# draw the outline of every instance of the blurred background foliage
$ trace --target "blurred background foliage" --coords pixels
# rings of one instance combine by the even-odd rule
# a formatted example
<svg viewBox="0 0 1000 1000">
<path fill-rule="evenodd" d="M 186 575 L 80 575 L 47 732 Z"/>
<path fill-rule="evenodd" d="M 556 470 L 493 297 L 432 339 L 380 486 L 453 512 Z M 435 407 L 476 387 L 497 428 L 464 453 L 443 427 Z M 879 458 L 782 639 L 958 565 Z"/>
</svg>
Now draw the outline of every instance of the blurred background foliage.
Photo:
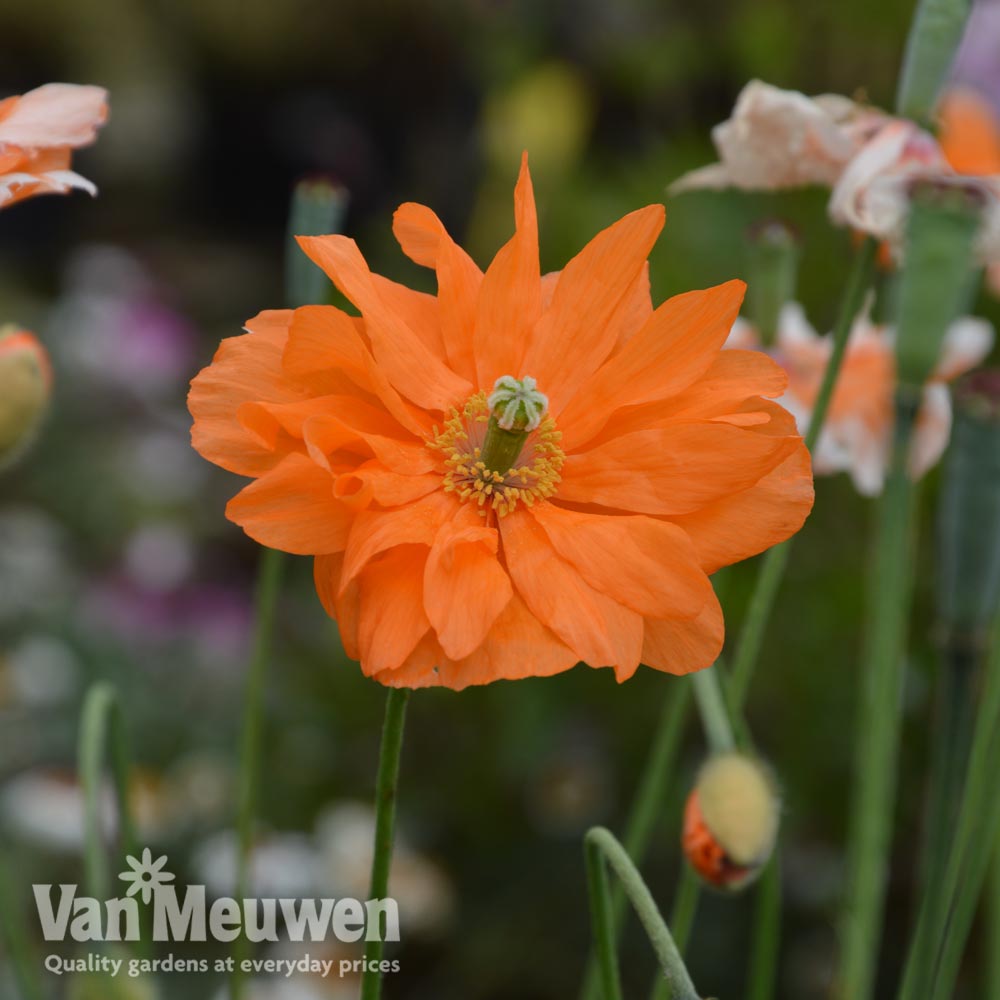
<svg viewBox="0 0 1000 1000">
<path fill-rule="evenodd" d="M 100 186 L 100 198 L 34 199 L 0 216 L 0 316 L 38 331 L 55 360 L 55 408 L 35 451 L 0 480 L 0 819 L 32 934 L 27 884 L 79 879 L 78 797 L 72 777 L 79 696 L 90 678 L 111 677 L 122 690 L 138 771 L 145 840 L 169 853 L 181 881 L 199 881 L 227 825 L 257 549 L 222 514 L 238 480 L 206 464 L 187 447 L 186 382 L 249 315 L 282 304 L 284 226 L 291 186 L 304 175 L 330 175 L 351 194 L 343 231 L 356 238 L 375 270 L 430 290 L 433 278 L 402 257 L 391 236 L 391 212 L 402 200 L 429 203 L 483 267 L 512 230 L 511 192 L 521 150 L 529 149 L 540 214 L 543 271 L 560 267 L 592 234 L 639 205 L 664 200 L 669 181 L 712 158 L 709 132 L 750 77 L 806 91 L 859 94 L 890 108 L 912 0 L 813 2 L 794 0 L 570 0 L 542 3 L 525 0 L 89 0 L 0 1 L 0 94 L 21 92 L 50 80 L 97 83 L 111 90 L 111 121 L 78 168 Z M 420 692 L 413 701 L 403 765 L 401 823 L 439 918 L 403 940 L 388 997 L 446 1000 L 544 1000 L 574 996 L 589 940 L 580 836 L 595 821 L 619 828 L 661 708 L 678 682 L 646 669 L 620 689 L 609 672 L 580 668 L 562 676 L 461 692 Z M 871 507 L 840 477 L 819 482 L 816 509 L 798 541 L 750 701 L 751 726 L 784 787 L 785 928 L 780 996 L 823 997 L 830 981 L 839 890 Z M 277 652 L 268 687 L 262 836 L 275 877 L 295 879 L 335 810 L 371 797 L 384 692 L 347 662 L 313 592 L 309 560 L 294 560 L 282 602 Z M 765 217 L 785 217 L 803 234 L 801 298 L 818 329 L 831 325 L 851 249 L 849 236 L 827 226 L 823 191 L 774 196 L 703 193 L 669 202 L 667 227 L 651 259 L 654 299 L 746 274 L 745 227 Z M 902 778 L 897 871 L 911 871 L 922 792 L 932 665 L 933 513 L 937 482 L 927 481 Z M 740 997 L 752 901 L 705 898 L 691 945 L 691 973 L 707 994 Z M 679 807 L 705 747 L 692 718 L 647 877 L 666 908 L 679 871 Z M 899 960 L 915 889 L 905 877 L 892 885 L 886 968 Z M 653 960 L 637 930 L 622 953 L 626 990 L 645 991 Z M 755 569 L 748 563 L 728 572 L 724 593 L 731 636 L 738 628 Z M 169 975 L 158 983 L 163 996 L 214 997 L 220 981 Z M 54 994 L 114 995 L 48 978 Z M 317 996 L 352 996 L 353 984 L 314 984 Z M 983 299 L 977 310 L 997 320 L 997 305 Z M 978 973 L 974 960 L 965 974 L 973 996 Z M 261 984 L 260 997 L 289 995 Z"/>
</svg>

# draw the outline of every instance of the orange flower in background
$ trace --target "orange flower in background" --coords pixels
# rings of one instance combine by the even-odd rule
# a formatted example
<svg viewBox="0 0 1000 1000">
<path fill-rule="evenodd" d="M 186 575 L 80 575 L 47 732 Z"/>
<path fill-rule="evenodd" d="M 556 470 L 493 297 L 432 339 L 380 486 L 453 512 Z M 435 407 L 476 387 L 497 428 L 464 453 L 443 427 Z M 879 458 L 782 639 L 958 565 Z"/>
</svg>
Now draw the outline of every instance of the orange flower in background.
<svg viewBox="0 0 1000 1000">
<path fill-rule="evenodd" d="M 813 456 L 815 472 L 820 475 L 848 471 L 859 493 L 876 496 L 883 488 L 890 456 L 893 421 L 893 393 L 896 385 L 894 330 L 876 325 L 863 314 L 853 326 L 829 410 Z M 994 332 L 988 321 L 966 316 L 951 324 L 942 345 L 940 359 L 929 383 L 925 387 L 911 446 L 910 471 L 914 479 L 922 476 L 940 460 L 950 438 L 951 404 L 947 383 L 979 364 L 993 348 Z M 790 382 L 779 402 L 793 414 L 802 433 L 807 431 L 822 379 L 832 351 L 832 338 L 816 334 L 798 303 L 788 303 L 781 312 L 775 344 L 770 353 L 786 371 Z M 753 327 L 742 318 L 735 325 L 726 346 L 739 349 L 760 349 L 761 344 Z"/>
<path fill-rule="evenodd" d="M 341 236 L 299 238 L 299 243 L 361 313 L 355 317 L 329 305 L 263 312 L 248 324 L 246 335 L 224 341 L 212 364 L 195 378 L 189 399 L 195 447 L 205 458 L 254 481 L 231 501 L 226 514 L 260 544 L 315 557 L 315 581 L 324 607 L 337 619 L 346 651 L 381 683 L 402 686 L 444 685 L 452 688 L 564 671 L 578 662 L 613 667 L 622 681 L 642 662 L 677 675 L 711 665 L 723 644 L 723 619 L 707 574 L 782 541 L 801 527 L 814 499 L 809 458 L 790 414 L 768 399 L 784 392 L 781 368 L 760 352 L 721 351 L 743 296 L 740 281 L 677 296 L 652 309 L 646 259 L 665 221 L 661 205 L 637 210 L 599 234 L 558 274 L 540 276 L 535 202 L 525 158 L 515 192 L 516 232 L 483 274 L 427 207 L 406 203 L 395 214 L 394 231 L 406 255 L 437 272 L 437 296 L 416 292 L 371 272 L 353 241 Z"/>
<path fill-rule="evenodd" d="M 97 130 L 107 119 L 107 92 L 100 87 L 65 84 L 47 84 L 25 94 L 0 101 L 0 209 L 32 196 L 51 193 L 67 193 L 75 187 L 96 195 L 96 189 L 91 182 L 71 170 L 72 150 L 91 144 L 95 140 Z"/>
</svg>

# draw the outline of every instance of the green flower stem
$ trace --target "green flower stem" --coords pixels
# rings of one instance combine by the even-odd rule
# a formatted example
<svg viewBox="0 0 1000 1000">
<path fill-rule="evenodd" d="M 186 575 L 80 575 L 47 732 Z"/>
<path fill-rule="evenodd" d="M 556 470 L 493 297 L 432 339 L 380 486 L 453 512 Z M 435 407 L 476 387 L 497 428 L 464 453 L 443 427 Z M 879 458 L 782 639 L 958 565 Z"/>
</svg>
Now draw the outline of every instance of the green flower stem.
<svg viewBox="0 0 1000 1000">
<path fill-rule="evenodd" d="M 276 608 L 285 558 L 283 552 L 265 548 L 261 552 L 255 598 L 255 635 L 244 698 L 238 794 L 236 899 L 243 899 L 250 894 L 250 860 L 257 809 L 262 739 L 263 703 L 267 670 L 271 657 Z M 244 975 L 241 967 L 248 954 L 249 942 L 243 933 L 235 939 L 233 950 L 234 965 L 230 980 L 231 1000 L 241 1000 L 244 993 Z"/>
<path fill-rule="evenodd" d="M 995 844 L 994 854 L 989 873 L 989 881 L 986 896 L 986 987 L 985 994 L 986 1000 L 1000 1000 L 1000 837 Z"/>
<path fill-rule="evenodd" d="M 991 860 L 996 854 L 997 837 L 1000 832 L 1000 796 L 996 795 L 995 763 L 1000 750 L 1000 633 L 998 629 L 987 668 L 984 691 L 974 727 L 972 745 L 955 836 L 943 881 L 942 892 L 924 896 L 916 932 L 912 940 L 900 996 L 912 1000 L 946 1000 L 952 996 L 961 960 Z"/>
<path fill-rule="evenodd" d="M 676 946 L 682 957 L 686 952 L 693 928 L 700 896 L 700 884 L 692 869 L 684 865 L 672 908 L 670 923 Z M 650 994 L 650 1000 L 669 1000 L 670 983 L 657 971 Z"/>
<path fill-rule="evenodd" d="M 380 758 L 376 786 L 376 818 L 373 857 L 369 899 L 380 900 L 387 897 L 393 847 L 397 791 L 406 709 L 410 693 L 408 689 L 389 688 L 380 751 Z M 361 1000 L 378 1000 L 381 993 L 382 974 L 378 967 L 384 951 L 384 943 L 381 934 L 367 940 L 364 954 L 365 964 L 361 984 Z"/>
<path fill-rule="evenodd" d="M 687 682 L 671 684 L 671 696 L 664 703 L 660 721 L 628 816 L 622 841 L 630 857 L 641 863 L 648 851 L 662 808 L 666 790 L 670 787 L 691 696 L 691 685 Z M 616 943 L 621 936 L 627 899 L 621 885 L 616 883 L 611 890 L 611 911 Z M 581 994 L 582 1000 L 593 1000 L 597 996 L 599 967 L 596 955 L 592 955 L 588 961 Z"/>
<path fill-rule="evenodd" d="M 85 842 L 84 865 L 88 894 L 99 899 L 109 898 L 110 883 L 104 833 L 102 826 L 102 796 L 105 756 L 110 760 L 117 805 L 121 844 L 126 854 L 135 855 L 135 837 L 129 802 L 129 756 L 123 720 L 115 689 L 108 682 L 97 682 L 90 688 L 84 700 L 78 744 L 79 778 L 84 799 Z"/>
<path fill-rule="evenodd" d="M 755 891 L 755 906 L 749 975 L 749 985 L 748 1000 L 771 1000 L 774 995 L 780 946 L 781 920 L 781 875 L 780 858 L 776 850 L 760 879 Z"/>
<path fill-rule="evenodd" d="M 15 982 L 23 1000 L 43 1000 L 44 994 L 35 962 L 23 928 L 23 924 L 7 868 L 8 851 L 5 844 L 0 849 L 0 937 L 12 968 Z"/>
<path fill-rule="evenodd" d="M 861 661 L 861 676 L 864 687 L 859 721 L 849 849 L 849 883 L 842 931 L 843 949 L 838 994 L 844 1000 L 870 1000 L 880 944 L 896 782 L 906 630 L 911 600 L 913 559 L 912 528 L 915 491 L 906 469 L 909 443 L 919 401 L 919 391 L 903 387 L 898 391 L 891 465 L 885 492 L 878 507 L 877 541 L 871 599 L 871 620 Z"/>
<path fill-rule="evenodd" d="M 727 692 L 732 717 L 738 718 L 743 708 L 779 588 L 785 572 L 792 543 L 790 539 L 780 545 L 773 547 L 764 555 L 734 657 Z M 862 306 L 872 275 L 878 246 L 877 241 L 868 237 L 855 257 L 832 334 L 832 349 L 805 436 L 806 447 L 813 453 L 824 424 L 853 324 Z"/>
<path fill-rule="evenodd" d="M 692 675 L 695 697 L 707 741 L 712 752 L 717 753 L 733 750 L 736 746 L 736 741 L 719 680 L 719 665 L 717 664 Z"/>
<path fill-rule="evenodd" d="M 940 92 L 947 79 L 955 54 L 961 41 L 973 0 L 920 0 L 907 42 L 897 96 L 897 111 L 902 115 L 924 123 L 930 122 Z"/>
<path fill-rule="evenodd" d="M 605 993 L 603 1000 L 621 1000 L 607 877 L 602 874 L 605 861 L 611 866 L 621 883 L 648 936 L 668 986 L 667 997 L 671 1000 L 699 1000 L 699 995 L 695 989 L 681 956 L 648 888 L 624 848 L 611 832 L 601 827 L 594 827 L 585 835 L 585 848 L 593 925 L 601 967 L 601 977 Z"/>
</svg>

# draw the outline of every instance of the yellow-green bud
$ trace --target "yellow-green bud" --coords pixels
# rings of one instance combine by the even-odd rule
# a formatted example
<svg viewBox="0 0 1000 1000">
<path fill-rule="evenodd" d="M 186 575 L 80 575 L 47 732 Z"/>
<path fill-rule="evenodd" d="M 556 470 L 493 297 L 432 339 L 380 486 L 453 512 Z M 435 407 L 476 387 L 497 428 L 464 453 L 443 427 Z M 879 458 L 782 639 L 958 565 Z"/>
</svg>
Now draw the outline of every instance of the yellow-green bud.
<svg viewBox="0 0 1000 1000">
<path fill-rule="evenodd" d="M 51 392 L 51 370 L 47 353 L 34 335 L 13 326 L 0 327 L 0 469 L 7 467 L 23 454 L 35 438 L 47 410 Z"/>
</svg>

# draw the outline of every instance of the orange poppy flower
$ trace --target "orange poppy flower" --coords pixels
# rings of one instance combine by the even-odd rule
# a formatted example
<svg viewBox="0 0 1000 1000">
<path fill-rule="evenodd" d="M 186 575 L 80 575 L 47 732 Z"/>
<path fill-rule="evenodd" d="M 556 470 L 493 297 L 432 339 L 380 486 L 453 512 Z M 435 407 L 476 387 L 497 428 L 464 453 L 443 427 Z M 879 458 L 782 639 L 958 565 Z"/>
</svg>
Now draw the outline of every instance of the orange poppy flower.
<svg viewBox="0 0 1000 1000">
<path fill-rule="evenodd" d="M 96 195 L 96 189 L 92 183 L 70 169 L 73 149 L 91 144 L 95 140 L 97 129 L 107 120 L 107 92 L 100 87 L 65 84 L 47 84 L 25 94 L 0 101 L 0 209 L 32 196 L 49 193 L 67 193 L 75 187 Z"/>
<path fill-rule="evenodd" d="M 315 581 L 323 605 L 339 624 L 345 648 L 367 674 L 388 685 L 461 687 L 507 678 L 554 674 L 580 662 L 614 668 L 619 681 L 632 676 L 641 661 L 677 675 L 711 665 L 722 646 L 724 622 L 707 574 L 785 539 L 801 527 L 814 499 L 809 458 L 790 415 L 769 399 L 783 392 L 786 378 L 774 361 L 757 352 L 721 351 L 745 290 L 740 281 L 677 296 L 652 309 L 646 259 L 665 221 L 662 205 L 640 208 L 598 235 L 558 274 L 540 276 L 535 202 L 525 158 L 515 192 L 516 232 L 483 274 L 428 208 L 406 203 L 395 214 L 394 231 L 406 255 L 437 272 L 437 296 L 416 292 L 369 271 L 354 241 L 342 236 L 301 237 L 299 243 L 362 314 L 355 317 L 329 305 L 263 312 L 248 324 L 246 335 L 223 342 L 214 362 L 194 379 L 190 396 L 194 445 L 208 460 L 255 480 L 229 503 L 227 516 L 263 545 L 315 556 Z"/>
</svg>

